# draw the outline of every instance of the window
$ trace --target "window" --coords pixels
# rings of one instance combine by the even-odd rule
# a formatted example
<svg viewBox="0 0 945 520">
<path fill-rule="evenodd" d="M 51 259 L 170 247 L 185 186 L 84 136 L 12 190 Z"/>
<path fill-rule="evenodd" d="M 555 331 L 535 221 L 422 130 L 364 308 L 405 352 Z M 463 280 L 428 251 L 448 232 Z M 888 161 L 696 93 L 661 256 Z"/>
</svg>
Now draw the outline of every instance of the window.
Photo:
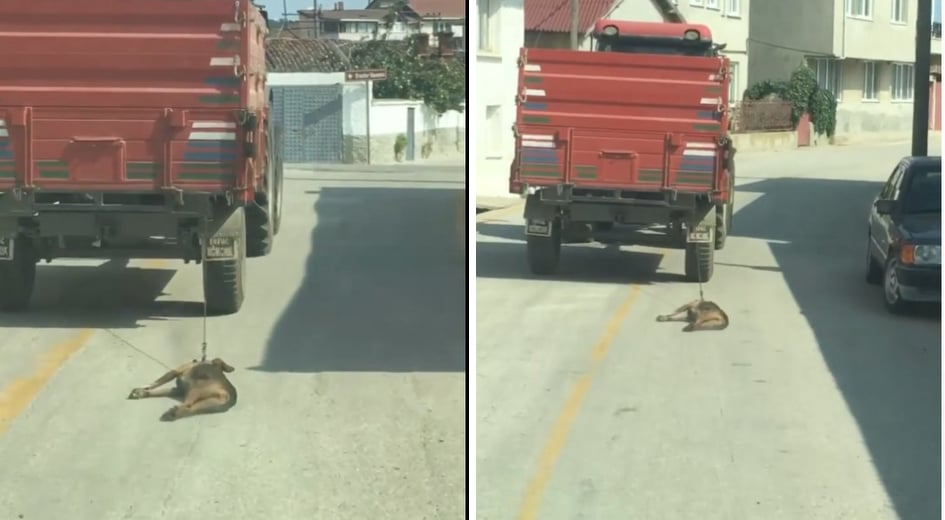
<svg viewBox="0 0 945 520">
<path fill-rule="evenodd" d="M 815 72 L 819 86 L 831 92 L 839 102 L 842 96 L 842 74 L 843 70 L 841 61 L 833 58 L 815 58 L 810 60 L 809 65 Z"/>
<path fill-rule="evenodd" d="M 891 65 L 892 78 L 891 79 L 891 96 L 894 101 L 913 101 L 914 75 L 914 68 L 912 64 L 897 63 Z"/>
<path fill-rule="evenodd" d="M 873 0 L 846 0 L 846 10 L 848 16 L 862 18 L 871 19 L 872 17 Z"/>
<path fill-rule="evenodd" d="M 705 0 L 690 0 L 690 5 L 694 6 L 701 7 L 705 5 Z"/>
<path fill-rule="evenodd" d="M 913 166 L 908 184 L 903 193 L 902 208 L 904 213 L 909 214 L 941 213 L 941 166 L 925 167 Z"/>
<path fill-rule="evenodd" d="M 730 62 L 730 67 L 729 74 L 730 78 L 729 91 L 729 104 L 733 105 L 737 104 L 740 91 L 739 86 L 739 63 L 735 62 Z"/>
<path fill-rule="evenodd" d="M 864 82 L 863 86 L 862 99 L 866 101 L 873 101 L 877 100 L 877 87 L 876 66 L 876 62 L 864 62 Z"/>
<path fill-rule="evenodd" d="M 490 52 L 498 49 L 495 40 L 495 27 L 493 23 L 492 8 L 494 2 L 499 0 L 477 0 L 478 14 L 478 50 Z"/>
<path fill-rule="evenodd" d="M 725 0 L 726 4 L 726 12 L 728 16 L 735 17 L 740 17 L 740 4 L 741 0 Z"/>
<path fill-rule="evenodd" d="M 906 23 L 906 0 L 891 0 L 891 6 L 892 10 L 891 15 L 891 19 L 893 23 Z"/>
<path fill-rule="evenodd" d="M 502 144 L 505 138 L 505 134 L 502 130 L 501 111 L 501 106 L 497 105 L 486 106 L 485 113 L 485 123 L 484 128 L 488 129 L 489 135 L 486 141 L 487 144 L 485 152 L 485 156 L 494 158 L 502 156 Z"/>
<path fill-rule="evenodd" d="M 447 22 L 433 22 L 433 31 L 436 35 L 438 33 L 449 32 L 453 32 L 452 24 Z"/>
<path fill-rule="evenodd" d="M 721 0 L 705 0 L 705 6 L 708 8 L 718 10 L 719 8 L 719 1 Z"/>
</svg>

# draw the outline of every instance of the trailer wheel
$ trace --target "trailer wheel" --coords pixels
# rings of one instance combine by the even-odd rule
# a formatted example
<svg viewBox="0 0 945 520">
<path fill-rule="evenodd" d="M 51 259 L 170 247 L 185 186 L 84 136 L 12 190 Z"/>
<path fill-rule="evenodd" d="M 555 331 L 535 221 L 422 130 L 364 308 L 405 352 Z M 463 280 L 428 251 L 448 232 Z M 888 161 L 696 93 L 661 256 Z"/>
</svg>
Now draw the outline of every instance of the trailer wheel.
<svg viewBox="0 0 945 520">
<path fill-rule="evenodd" d="M 231 231 L 226 236 L 233 236 L 232 232 L 236 230 L 236 258 L 224 260 L 204 260 L 202 264 L 203 268 L 203 282 L 204 296 L 209 314 L 218 315 L 233 314 L 239 311 L 243 303 L 245 290 L 247 233 L 245 224 L 246 216 L 243 208 L 238 208 L 228 217 L 228 221 L 222 229 Z"/>
<path fill-rule="evenodd" d="M 687 280 L 691 282 L 707 282 L 711 279 L 714 269 L 714 244 L 710 243 L 687 243 L 685 249 L 685 275 Z"/>
<path fill-rule="evenodd" d="M 247 256 L 251 258 L 259 257 L 268 255 L 272 250 L 275 227 L 273 218 L 278 197 L 274 196 L 276 185 L 275 162 L 272 157 L 266 157 L 266 192 L 258 193 L 253 203 L 246 207 L 247 242 L 246 247 Z"/>
<path fill-rule="evenodd" d="M 552 223 L 550 236 L 534 236 L 530 235 L 526 236 L 527 258 L 530 270 L 533 274 L 545 276 L 554 274 L 557 270 L 560 258 L 561 242 L 561 227 L 560 222 L 556 220 Z"/>
<path fill-rule="evenodd" d="M 714 239 L 714 249 L 719 250 L 723 249 L 725 244 L 731 220 L 730 216 L 731 208 L 731 204 L 724 204 L 716 207 L 716 227 Z"/>
<path fill-rule="evenodd" d="M 14 252 L 12 260 L 0 260 L 0 311 L 7 312 L 19 312 L 28 309 L 34 288 L 36 273 L 36 258 L 32 241 L 28 239 L 18 239 L 14 243 Z"/>
</svg>

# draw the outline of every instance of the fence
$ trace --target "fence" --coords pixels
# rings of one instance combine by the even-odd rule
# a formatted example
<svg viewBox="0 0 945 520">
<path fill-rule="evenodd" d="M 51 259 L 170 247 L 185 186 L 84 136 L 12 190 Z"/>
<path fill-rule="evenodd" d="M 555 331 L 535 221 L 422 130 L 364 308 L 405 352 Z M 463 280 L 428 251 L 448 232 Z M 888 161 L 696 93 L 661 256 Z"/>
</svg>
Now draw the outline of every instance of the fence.
<svg viewBox="0 0 945 520">
<path fill-rule="evenodd" d="M 792 105 L 789 101 L 777 100 L 765 100 L 751 101 L 745 100 L 738 104 L 732 112 L 731 123 L 732 130 L 737 133 L 760 132 L 790 131 L 796 129 L 792 119 Z"/>
</svg>

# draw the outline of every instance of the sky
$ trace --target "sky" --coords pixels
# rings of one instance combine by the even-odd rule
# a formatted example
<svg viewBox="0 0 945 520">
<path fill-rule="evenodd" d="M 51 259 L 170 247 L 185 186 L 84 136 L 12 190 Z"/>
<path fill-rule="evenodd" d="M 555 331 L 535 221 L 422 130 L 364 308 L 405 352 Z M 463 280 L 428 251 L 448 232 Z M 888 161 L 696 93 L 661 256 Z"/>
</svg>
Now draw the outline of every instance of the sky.
<svg viewBox="0 0 945 520">
<path fill-rule="evenodd" d="M 933 0 L 933 21 L 937 23 L 941 23 L 942 19 L 942 0 Z"/>
<path fill-rule="evenodd" d="M 316 0 L 256 0 L 257 4 L 263 5 L 270 14 L 272 19 L 280 18 L 283 11 L 283 4 L 285 4 L 285 10 L 294 15 L 299 10 L 312 8 Z M 363 9 L 367 4 L 367 0 L 342 0 L 346 9 Z M 317 0 L 323 9 L 328 9 L 336 0 Z"/>
</svg>

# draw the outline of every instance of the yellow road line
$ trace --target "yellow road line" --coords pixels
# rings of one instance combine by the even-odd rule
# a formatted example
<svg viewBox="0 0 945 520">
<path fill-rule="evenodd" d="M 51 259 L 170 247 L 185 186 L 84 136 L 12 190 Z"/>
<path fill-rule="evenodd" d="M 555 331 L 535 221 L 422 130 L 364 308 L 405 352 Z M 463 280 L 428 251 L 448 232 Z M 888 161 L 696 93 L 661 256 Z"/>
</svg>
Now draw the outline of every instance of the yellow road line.
<svg viewBox="0 0 945 520">
<path fill-rule="evenodd" d="M 538 517 L 543 493 L 552 475 L 554 467 L 564 447 L 569 431 L 592 381 L 593 372 L 606 355 L 623 321 L 632 308 L 641 290 L 641 286 L 635 284 L 630 286 L 629 292 L 608 323 L 604 331 L 591 353 L 592 366 L 574 383 L 563 408 L 552 428 L 550 436 L 539 456 L 536 470 L 528 485 L 522 505 L 517 516 L 518 520 L 533 520 Z"/>
<path fill-rule="evenodd" d="M 13 380 L 10 384 L 0 390 L 0 436 L 11 425 L 13 420 L 25 410 L 63 364 L 90 339 L 93 333 L 93 329 L 82 329 L 79 333 L 71 338 L 56 345 L 42 356 L 40 361 L 30 374 Z"/>
<path fill-rule="evenodd" d="M 27 407 L 36 397 L 71 356 L 85 345 L 94 333 L 94 329 L 82 329 L 70 338 L 55 345 L 41 357 L 39 362 L 28 375 L 16 378 L 4 388 L 0 388 L 0 435 L 2 435 L 12 423 Z M 158 269 L 167 267 L 166 259 L 149 259 L 144 262 L 144 267 L 150 269 Z"/>
</svg>

